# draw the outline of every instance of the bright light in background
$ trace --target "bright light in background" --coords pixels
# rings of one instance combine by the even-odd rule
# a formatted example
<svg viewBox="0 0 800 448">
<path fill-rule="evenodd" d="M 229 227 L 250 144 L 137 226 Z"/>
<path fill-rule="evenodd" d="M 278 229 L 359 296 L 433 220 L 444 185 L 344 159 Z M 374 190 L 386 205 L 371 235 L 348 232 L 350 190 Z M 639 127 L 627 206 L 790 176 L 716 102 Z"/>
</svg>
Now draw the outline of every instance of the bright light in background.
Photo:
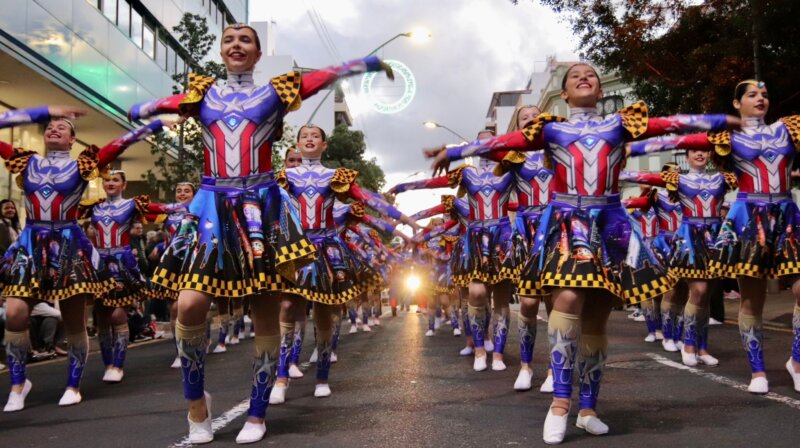
<svg viewBox="0 0 800 448">
<path fill-rule="evenodd" d="M 415 292 L 419 287 L 421 283 L 421 282 L 418 276 L 414 274 L 409 274 L 406 278 L 406 286 L 411 293 Z"/>
<path fill-rule="evenodd" d="M 427 121 L 423 122 L 423 124 L 426 128 L 430 129 L 434 129 L 438 127 L 438 126 L 435 122 L 431 121 Z"/>
<path fill-rule="evenodd" d="M 420 44 L 423 43 L 432 38 L 431 32 L 427 29 L 423 27 L 416 27 L 406 35 L 416 44 Z"/>
</svg>

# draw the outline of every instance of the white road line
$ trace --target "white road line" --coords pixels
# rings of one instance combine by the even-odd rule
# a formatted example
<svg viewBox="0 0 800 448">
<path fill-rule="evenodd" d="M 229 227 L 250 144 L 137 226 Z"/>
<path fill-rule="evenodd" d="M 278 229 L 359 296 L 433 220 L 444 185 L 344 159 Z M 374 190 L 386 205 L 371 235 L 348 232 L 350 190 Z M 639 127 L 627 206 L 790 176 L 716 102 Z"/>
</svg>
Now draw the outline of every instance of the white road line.
<svg viewBox="0 0 800 448">
<path fill-rule="evenodd" d="M 249 406 L 249 397 L 218 417 L 212 420 L 212 428 L 215 434 L 216 433 L 248 410 Z M 169 448 L 185 448 L 193 446 L 189 441 L 188 436 L 174 444 L 169 446 Z"/>
<path fill-rule="evenodd" d="M 726 377 L 695 368 L 689 367 L 677 362 L 673 361 L 655 353 L 647 353 L 646 355 L 656 361 L 666 366 L 685 371 L 727 386 L 749 393 L 747 389 L 748 385 L 733 380 Z M 771 392 L 765 395 L 761 395 L 761 397 L 784 404 L 790 407 L 800 410 L 800 400 L 795 399 Z"/>
</svg>

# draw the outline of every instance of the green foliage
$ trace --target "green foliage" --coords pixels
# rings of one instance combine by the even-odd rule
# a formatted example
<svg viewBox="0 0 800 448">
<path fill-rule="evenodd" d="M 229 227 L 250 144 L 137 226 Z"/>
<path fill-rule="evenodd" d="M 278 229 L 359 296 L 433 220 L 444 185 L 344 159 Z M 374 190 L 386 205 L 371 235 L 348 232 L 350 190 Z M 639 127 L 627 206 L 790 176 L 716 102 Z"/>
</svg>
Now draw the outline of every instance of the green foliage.
<svg viewBox="0 0 800 448">
<path fill-rule="evenodd" d="M 284 165 L 284 158 L 286 150 L 296 143 L 296 128 L 284 121 L 281 138 L 272 145 L 272 164 L 275 171 L 282 169 Z"/>
<path fill-rule="evenodd" d="M 348 129 L 345 125 L 337 125 L 327 140 L 328 148 L 323 154 L 323 164 L 330 168 L 345 167 L 359 171 L 358 184 L 374 192 L 378 192 L 385 186 L 385 176 L 383 170 L 379 167 L 375 158 L 365 159 L 366 145 L 362 131 Z"/>
<path fill-rule="evenodd" d="M 204 149 L 201 125 L 192 117 L 179 126 L 175 136 L 164 133 L 155 138 L 155 143 L 150 150 L 154 158 L 154 167 L 146 172 L 143 176 L 147 181 L 150 188 L 160 193 L 160 197 L 171 191 L 178 182 L 189 181 L 198 185 L 204 166 Z M 186 51 L 181 55 L 187 63 L 185 73 L 172 76 L 175 82 L 173 93 L 178 94 L 186 91 L 189 72 L 222 79 L 227 78 L 224 65 L 212 61 L 204 60 L 211 52 L 214 41 L 214 35 L 210 33 L 205 18 L 195 14 L 185 13 L 178 25 L 173 28 L 178 35 L 178 40 Z"/>
<path fill-rule="evenodd" d="M 646 101 L 657 115 L 681 112 L 733 112 L 731 105 L 734 86 L 741 80 L 753 78 L 758 69 L 772 96 L 771 115 L 777 117 L 800 112 L 800 90 L 792 75 L 800 70 L 800 46 L 796 45 L 800 37 L 800 3 L 795 0 L 707 0 L 698 6 L 696 1 L 628 0 L 620 2 L 603 0 L 538 0 L 543 4 L 564 15 L 580 42 L 577 52 L 604 70 L 618 72 L 626 83 L 632 86 L 636 95 Z"/>
</svg>

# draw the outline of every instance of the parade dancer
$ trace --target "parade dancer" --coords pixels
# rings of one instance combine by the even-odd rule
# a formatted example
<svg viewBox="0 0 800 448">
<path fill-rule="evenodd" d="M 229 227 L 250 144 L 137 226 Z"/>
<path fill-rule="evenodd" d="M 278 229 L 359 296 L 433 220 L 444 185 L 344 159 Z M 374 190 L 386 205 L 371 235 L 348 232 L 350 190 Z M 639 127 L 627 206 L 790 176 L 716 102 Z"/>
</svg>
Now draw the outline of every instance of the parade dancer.
<svg viewBox="0 0 800 448">
<path fill-rule="evenodd" d="M 270 390 L 274 383 L 280 345 L 278 318 L 280 302 L 269 294 L 291 287 L 298 269 L 313 261 L 315 248 L 304 236 L 295 210 L 285 192 L 275 183 L 272 171 L 272 145 L 279 137 L 285 114 L 300 107 L 302 101 L 343 77 L 387 68 L 377 58 L 373 57 L 303 74 L 294 72 L 272 78 L 265 87 L 253 84 L 253 69 L 261 56 L 260 41 L 255 31 L 247 25 L 237 24 L 226 27 L 221 36 L 221 57 L 228 73 L 225 85 L 215 85 L 214 79 L 190 75 L 189 92 L 136 105 L 130 111 L 131 118 L 136 119 L 162 113 L 180 113 L 183 117 L 196 116 L 203 129 L 205 164 L 201 186 L 178 233 L 173 239 L 155 273 L 153 281 L 180 293 L 178 301 L 177 342 L 181 356 L 184 394 L 189 403 L 189 437 L 191 444 L 207 443 L 213 440 L 209 396 L 204 390 L 204 364 L 207 339 L 205 320 L 213 297 L 253 297 L 251 304 L 256 333 L 252 392 L 247 421 L 237 437 L 237 443 L 250 443 L 262 439 L 266 432 L 265 418 Z"/>
<path fill-rule="evenodd" d="M 161 128 L 159 121 L 132 131 L 100 148 L 92 146 L 81 152 L 77 159 L 70 158 L 69 152 L 76 139 L 75 128 L 69 119 L 84 115 L 84 110 L 70 107 L 39 107 L 30 109 L 10 111 L 0 115 L 0 128 L 35 123 L 46 124 L 43 137 L 45 149 L 43 157 L 34 151 L 14 148 L 5 142 L 0 142 L 0 152 L 11 174 L 17 174 L 18 185 L 23 189 L 28 220 L 19 238 L 2 259 L 3 295 L 7 298 L 5 339 L 11 380 L 11 392 L 4 410 L 8 412 L 21 410 L 32 385 L 26 377 L 26 360 L 30 342 L 27 330 L 33 299 L 59 303 L 68 340 L 68 376 L 67 387 L 59 402 L 62 407 L 81 403 L 80 382 L 87 361 L 89 348 L 84 311 L 87 297 L 104 295 L 115 288 L 113 279 L 101 279 L 97 273 L 102 264 L 94 248 L 77 223 L 79 201 L 88 184 L 129 146 L 145 138 Z"/>
<path fill-rule="evenodd" d="M 115 170 L 104 176 L 103 185 L 107 198 L 98 200 L 91 200 L 80 202 L 79 216 L 90 220 L 95 236 L 93 243 L 103 262 L 104 268 L 98 275 L 102 278 L 112 278 L 116 287 L 104 296 L 96 300 L 95 309 L 97 320 L 96 328 L 101 355 L 106 369 L 102 380 L 107 383 L 117 383 L 122 381 L 124 375 L 123 368 L 129 340 L 129 334 L 127 309 L 141 302 L 152 298 L 153 294 L 139 269 L 137 260 L 129 245 L 130 229 L 135 221 L 146 222 L 148 218 L 172 211 L 172 206 L 152 203 L 146 195 L 124 200 L 122 195 L 128 185 L 124 171 Z M 160 132 L 162 128 L 159 119 L 149 125 L 153 133 Z"/>
<path fill-rule="evenodd" d="M 713 287 L 718 275 L 709 270 L 709 262 L 716 257 L 713 245 L 721 224 L 720 213 L 725 194 L 738 186 L 735 175 L 723 172 L 707 173 L 706 167 L 710 159 L 710 152 L 703 150 L 690 150 L 686 153 L 690 171 L 684 175 L 671 170 L 665 170 L 660 173 L 630 172 L 621 174 L 620 178 L 638 183 L 667 188 L 670 193 L 670 200 L 682 206 L 682 221 L 673 238 L 668 263 L 670 274 L 688 285 L 688 299 L 684 311 L 685 338 L 681 350 L 683 364 L 692 367 L 700 363 L 710 366 L 718 366 L 718 360 L 709 354 L 707 348 L 709 309 L 708 288 Z M 649 140 L 631 143 L 631 155 L 636 156 L 650 153 L 661 145 L 649 145 Z"/>
<path fill-rule="evenodd" d="M 739 330 L 751 369 L 751 381 L 747 389 L 753 394 L 766 394 L 769 390 L 764 363 L 762 318 L 768 278 L 784 278 L 792 282 L 792 291 L 796 301 L 793 313 L 794 341 L 790 358 L 784 366 L 793 379 L 795 391 L 800 391 L 800 263 L 798 248 L 800 244 L 800 213 L 791 196 L 791 171 L 797 152 L 800 148 L 800 116 L 790 116 L 768 125 L 765 121 L 770 101 L 765 82 L 747 79 L 734 88 L 733 106 L 739 112 L 742 122 L 741 131 L 702 134 L 664 139 L 650 143 L 660 149 L 679 148 L 712 151 L 733 168 L 738 179 L 739 192 L 722 224 L 714 247 L 718 252 L 717 258 L 708 264 L 721 275 L 738 280 L 741 296 L 739 319 Z"/>
<path fill-rule="evenodd" d="M 314 303 L 314 319 L 317 342 L 317 367 L 315 397 L 327 397 L 332 394 L 328 381 L 331 358 L 335 313 L 338 317 L 339 306 L 359 296 L 365 285 L 359 284 L 351 254 L 341 237 L 334 216 L 334 203 L 337 198 L 356 200 L 384 215 L 410 225 L 416 229 L 416 223 L 383 200 L 379 195 L 362 188 L 355 182 L 359 172 L 345 168 L 331 169 L 322 165 L 321 158 L 327 147 L 326 135 L 322 129 L 313 125 L 304 125 L 298 132 L 297 146 L 301 153 L 303 161 L 300 167 L 281 170 L 277 175 L 277 182 L 288 191 L 299 211 L 300 224 L 316 249 L 316 259 L 312 264 L 297 271 L 297 284 L 287 289 L 284 293 L 299 295 Z M 289 330 L 287 321 L 283 333 L 288 347 Z M 291 301 L 285 300 L 282 306 L 292 306 Z"/>
<path fill-rule="evenodd" d="M 566 431 L 576 353 L 580 352 L 579 370 L 580 398 L 577 426 L 595 435 L 608 433 L 608 426 L 597 417 L 596 407 L 607 351 L 606 326 L 614 295 L 631 304 L 649 300 L 669 289 L 673 282 L 654 254 L 644 243 L 642 236 L 621 204 L 618 191 L 618 176 L 625 156 L 624 145 L 626 141 L 674 132 L 724 129 L 728 121 L 734 126 L 739 120 L 721 115 L 659 118 L 648 117 L 646 104 L 638 102 L 604 118 L 599 115 L 596 107 L 602 93 L 599 77 L 592 66 L 581 63 L 569 67 L 563 79 L 561 96 L 571 108 L 569 120 L 543 115 L 523 130 L 485 141 L 478 141 L 456 147 L 431 149 L 426 153 L 436 158 L 433 164 L 435 171 L 446 168 L 451 160 L 497 151 L 544 149 L 547 161 L 552 164 L 555 175 L 552 198 L 542 217 L 535 237 L 532 256 L 522 275 L 522 280 L 530 280 L 535 286 L 550 289 L 553 296 L 553 307 L 548 324 L 554 382 L 553 402 L 545 420 L 543 438 L 546 443 L 554 444 L 562 442 Z"/>
<path fill-rule="evenodd" d="M 460 195 L 467 194 L 470 205 L 470 219 L 464 250 L 467 255 L 467 268 L 463 278 L 469 282 L 469 315 L 471 331 L 475 345 L 474 371 L 482 371 L 487 369 L 487 349 L 483 341 L 484 327 L 491 316 L 487 316 L 486 310 L 490 295 L 494 302 L 495 325 L 492 370 L 501 371 L 506 369 L 503 356 L 510 321 L 509 304 L 513 290 L 519 276 L 513 255 L 514 249 L 511 224 L 508 215 L 509 199 L 514 187 L 511 172 L 497 177 L 494 173 L 496 162 L 481 157 L 478 168 L 468 166 L 457 169 L 444 176 L 428 180 L 400 184 L 389 190 L 393 194 L 413 189 L 453 187 L 459 186 Z M 479 141 L 490 139 L 494 134 L 490 131 L 483 131 L 478 134 Z"/>
</svg>

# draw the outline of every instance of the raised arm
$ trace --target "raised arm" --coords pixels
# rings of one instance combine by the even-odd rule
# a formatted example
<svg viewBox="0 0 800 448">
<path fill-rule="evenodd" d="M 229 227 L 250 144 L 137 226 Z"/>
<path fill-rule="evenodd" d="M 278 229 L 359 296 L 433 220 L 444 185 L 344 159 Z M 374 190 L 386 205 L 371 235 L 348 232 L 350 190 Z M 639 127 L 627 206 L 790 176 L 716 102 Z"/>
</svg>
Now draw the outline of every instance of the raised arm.
<svg viewBox="0 0 800 448">
<path fill-rule="evenodd" d="M 446 213 L 446 209 L 444 204 L 440 204 L 436 206 L 419 212 L 410 216 L 410 218 L 416 221 L 432 217 L 437 215 Z"/>
<path fill-rule="evenodd" d="M 370 215 L 363 215 L 363 222 L 373 228 L 377 230 L 386 234 L 399 237 L 408 243 L 409 238 L 403 233 L 396 229 L 396 226 L 392 224 L 387 221 L 381 219 Z"/>
<path fill-rule="evenodd" d="M 51 117 L 50 108 L 46 106 L 33 107 L 35 108 L 11 110 L 4 113 L 0 114 L 0 129 L 29 124 L 34 123 L 43 123 L 48 121 Z M 6 142 L 0 141 L 0 156 L 4 159 L 9 159 L 14 153 L 14 149 L 12 145 Z"/>
<path fill-rule="evenodd" d="M 391 68 L 387 65 L 381 62 L 379 58 L 375 56 L 371 56 L 366 58 L 353 60 L 341 64 L 310 72 L 302 76 L 302 80 L 300 86 L 300 95 L 302 99 L 308 98 L 342 78 L 370 72 L 384 70 L 391 79 L 393 79 Z"/>
<path fill-rule="evenodd" d="M 544 140 L 543 133 L 539 133 L 530 140 L 523 129 L 499 136 L 490 139 L 478 140 L 458 146 L 454 146 L 446 149 L 446 158 L 451 161 L 473 156 L 483 156 L 496 160 L 502 160 L 509 150 L 513 150 L 522 151 L 544 149 Z M 490 157 L 489 153 L 497 152 L 501 153 Z"/>
<path fill-rule="evenodd" d="M 189 93 L 184 93 L 162 98 L 156 99 L 133 105 L 128 113 L 129 120 L 137 120 L 163 114 L 178 114 L 182 111 L 180 105 L 187 97 Z"/>
<path fill-rule="evenodd" d="M 677 149 L 692 150 L 704 150 L 709 151 L 713 149 L 714 145 L 710 142 L 706 133 L 695 133 L 697 134 L 677 135 L 668 135 L 635 141 L 629 144 L 630 152 L 630 156 L 638 156 Z"/>
<path fill-rule="evenodd" d="M 426 189 L 446 188 L 451 187 L 449 176 L 441 176 L 438 177 L 416 181 L 403 183 L 397 185 L 389 189 L 388 193 L 393 194 L 401 193 L 406 191 Z"/>
<path fill-rule="evenodd" d="M 131 131 L 101 148 L 98 153 L 98 168 L 102 168 L 106 166 L 114 160 L 126 149 L 132 145 L 150 136 L 161 132 L 164 126 L 162 120 L 156 120 L 146 125 Z"/>
<path fill-rule="evenodd" d="M 646 138 L 668 134 L 711 131 L 721 131 L 738 120 L 733 117 L 729 117 L 723 114 L 699 114 L 697 115 L 677 115 L 666 117 L 650 117 L 647 121 L 647 129 L 644 134 L 638 137 L 639 139 Z"/>
<path fill-rule="evenodd" d="M 188 204 L 180 203 L 173 203 L 169 204 L 155 203 L 150 202 L 146 208 L 145 218 L 150 222 L 162 222 L 168 215 L 179 212 L 184 212 L 188 211 Z"/>
<path fill-rule="evenodd" d="M 651 205 L 651 198 L 647 196 L 638 196 L 638 197 L 626 199 L 621 202 L 625 208 L 640 209 L 648 209 Z"/>
<path fill-rule="evenodd" d="M 666 186 L 666 182 L 663 178 L 661 173 L 641 171 L 621 171 L 619 177 L 620 181 L 660 187 Z"/>
</svg>

